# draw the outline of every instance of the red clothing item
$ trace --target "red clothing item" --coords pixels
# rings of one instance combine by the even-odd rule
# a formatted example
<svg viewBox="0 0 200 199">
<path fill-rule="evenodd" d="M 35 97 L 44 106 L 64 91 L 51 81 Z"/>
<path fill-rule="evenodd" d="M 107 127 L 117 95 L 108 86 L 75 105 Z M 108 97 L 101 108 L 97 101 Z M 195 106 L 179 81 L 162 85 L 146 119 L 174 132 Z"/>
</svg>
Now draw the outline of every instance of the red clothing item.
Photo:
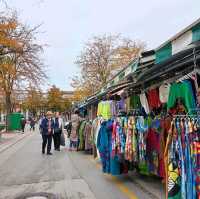
<svg viewBox="0 0 200 199">
<path fill-rule="evenodd" d="M 150 108 L 150 109 L 157 108 L 158 108 L 163 104 L 160 102 L 159 93 L 158 89 L 151 89 L 153 90 L 149 90 L 147 94 L 148 103 Z"/>
</svg>

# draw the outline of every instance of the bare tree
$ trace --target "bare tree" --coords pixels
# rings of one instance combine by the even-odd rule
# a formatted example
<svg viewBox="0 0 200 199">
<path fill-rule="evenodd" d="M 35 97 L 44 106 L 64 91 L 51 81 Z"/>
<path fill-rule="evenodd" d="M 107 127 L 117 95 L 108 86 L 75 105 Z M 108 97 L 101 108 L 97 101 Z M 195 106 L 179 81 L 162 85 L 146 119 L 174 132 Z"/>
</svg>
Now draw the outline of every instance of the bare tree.
<svg viewBox="0 0 200 199">
<path fill-rule="evenodd" d="M 81 54 L 77 59 L 76 63 L 80 67 L 81 71 L 81 76 L 75 76 L 72 80 L 72 86 L 83 93 L 89 94 L 88 93 L 92 94 L 93 93 L 106 84 L 106 82 L 115 74 L 113 73 L 124 67 L 132 60 L 136 58 L 143 49 L 144 49 L 145 45 L 143 42 L 137 42 L 127 38 L 123 38 L 119 35 L 111 35 L 109 36 L 105 35 L 102 36 L 95 37 L 88 42 L 86 44 Z"/>
</svg>

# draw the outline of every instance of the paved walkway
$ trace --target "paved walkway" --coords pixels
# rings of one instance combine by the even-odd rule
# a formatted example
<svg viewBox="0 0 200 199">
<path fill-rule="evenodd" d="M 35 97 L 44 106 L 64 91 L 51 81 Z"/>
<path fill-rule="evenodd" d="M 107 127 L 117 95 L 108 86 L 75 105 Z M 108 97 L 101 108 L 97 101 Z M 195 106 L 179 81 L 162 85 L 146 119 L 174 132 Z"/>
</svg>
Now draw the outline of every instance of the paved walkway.
<svg viewBox="0 0 200 199">
<path fill-rule="evenodd" d="M 102 173 L 100 164 L 93 159 L 92 156 L 79 152 L 69 152 L 66 148 L 62 148 L 61 152 L 54 152 L 53 156 L 41 155 L 41 136 L 36 132 L 34 133 L 28 133 L 23 135 L 19 135 L 15 140 L 15 144 L 0 153 L 0 199 L 14 199 L 18 196 L 25 195 L 23 194 L 39 193 L 43 192 L 56 194 L 59 199 L 129 199 L 160 199 L 165 198 L 159 195 L 157 196 L 151 194 L 136 183 L 128 176 L 113 177 Z M 151 187 L 147 188 L 151 193 Z"/>
<path fill-rule="evenodd" d="M 17 143 L 22 140 L 22 139 L 30 134 L 30 132 L 23 133 L 19 131 L 20 132 L 9 132 L 7 133 L 5 132 L 1 134 L 0 143 L 0 153 L 1 153 L 7 149 L 11 147 Z"/>
</svg>

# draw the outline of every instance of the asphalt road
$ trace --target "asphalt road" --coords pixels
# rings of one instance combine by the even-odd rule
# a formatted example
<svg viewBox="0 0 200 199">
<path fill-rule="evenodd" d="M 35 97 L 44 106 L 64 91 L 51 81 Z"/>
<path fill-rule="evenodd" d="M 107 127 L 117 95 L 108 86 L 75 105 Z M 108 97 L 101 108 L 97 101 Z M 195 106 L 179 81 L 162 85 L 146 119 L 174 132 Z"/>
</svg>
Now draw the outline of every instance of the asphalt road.
<svg viewBox="0 0 200 199">
<path fill-rule="evenodd" d="M 93 160 L 92 156 L 79 152 L 69 152 L 66 148 L 62 148 L 61 152 L 53 152 L 53 156 L 41 155 L 41 136 L 37 133 L 33 133 L 33 134 L 24 138 L 24 139 L 0 154 L 0 199 L 8 199 L 23 198 L 22 196 L 27 194 L 46 193 L 52 193 L 56 195 L 58 199 L 125 199 L 129 198 L 134 199 L 150 199 L 155 197 L 150 195 L 141 188 L 135 184 L 127 176 L 115 177 L 103 174 L 101 171 L 100 164 Z"/>
</svg>

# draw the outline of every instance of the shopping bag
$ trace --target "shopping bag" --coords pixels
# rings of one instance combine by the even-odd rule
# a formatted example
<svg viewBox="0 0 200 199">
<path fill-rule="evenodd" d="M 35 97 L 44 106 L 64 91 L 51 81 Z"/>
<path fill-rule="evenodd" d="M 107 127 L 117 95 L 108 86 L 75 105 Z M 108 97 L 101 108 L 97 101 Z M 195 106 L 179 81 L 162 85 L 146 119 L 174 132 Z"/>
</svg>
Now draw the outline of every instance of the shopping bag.
<svg viewBox="0 0 200 199">
<path fill-rule="evenodd" d="M 65 138 L 64 133 L 61 133 L 60 141 L 60 145 L 63 146 L 65 146 Z"/>
</svg>

